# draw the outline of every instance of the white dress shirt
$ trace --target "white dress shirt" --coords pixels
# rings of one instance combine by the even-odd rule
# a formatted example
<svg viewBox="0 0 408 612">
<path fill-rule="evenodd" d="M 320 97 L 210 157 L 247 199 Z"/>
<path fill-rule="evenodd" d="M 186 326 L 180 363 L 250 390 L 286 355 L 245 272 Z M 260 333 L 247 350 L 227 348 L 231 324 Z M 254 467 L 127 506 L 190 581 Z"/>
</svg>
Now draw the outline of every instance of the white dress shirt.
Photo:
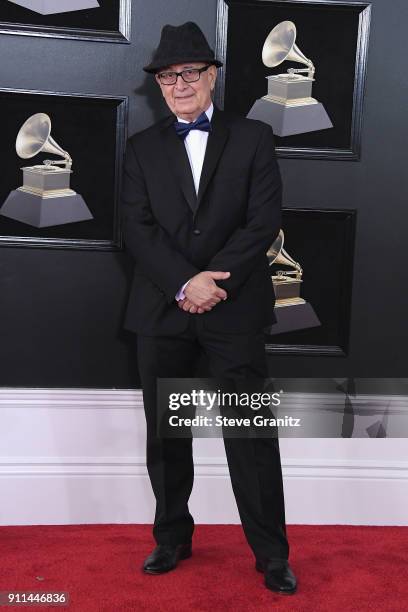
<svg viewBox="0 0 408 612">
<path fill-rule="evenodd" d="M 199 187 L 202 170 L 207 144 L 209 133 L 201 130 L 191 130 L 184 140 L 185 147 L 187 152 L 193 177 L 196 193 L 198 194 Z M 187 281 L 175 296 L 177 301 L 185 298 L 184 290 L 189 281 Z M 209 107 L 205 112 L 210 122 L 212 118 L 214 107 L 212 102 Z M 180 123 L 190 123 L 187 121 L 178 117 L 177 118 Z"/>
<path fill-rule="evenodd" d="M 198 194 L 200 180 L 207 144 L 209 133 L 201 130 L 191 130 L 184 140 L 185 147 L 187 152 L 193 177 L 196 193 Z M 212 118 L 214 108 L 212 102 L 209 107 L 205 112 L 210 122 Z M 177 118 L 180 123 L 189 123 L 189 122 L 178 117 Z"/>
</svg>

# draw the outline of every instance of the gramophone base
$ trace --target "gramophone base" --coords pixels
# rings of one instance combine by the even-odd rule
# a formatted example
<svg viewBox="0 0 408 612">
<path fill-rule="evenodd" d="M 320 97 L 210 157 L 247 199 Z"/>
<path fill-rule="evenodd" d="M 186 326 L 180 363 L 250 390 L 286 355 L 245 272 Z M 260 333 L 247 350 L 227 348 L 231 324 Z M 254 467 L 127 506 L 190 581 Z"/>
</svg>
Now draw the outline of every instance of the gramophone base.
<svg viewBox="0 0 408 612">
<path fill-rule="evenodd" d="M 274 312 L 277 322 L 266 331 L 270 335 L 274 335 L 288 332 L 320 326 L 321 324 L 313 308 L 310 303 L 306 302 L 305 303 L 279 307 L 275 307 Z"/>
<path fill-rule="evenodd" d="M 44 15 L 60 13 L 93 8 L 99 7 L 99 2 L 96 0 L 9 0 L 13 3 L 33 11 Z"/>
<path fill-rule="evenodd" d="M 260 120 L 272 126 L 274 133 L 281 137 L 331 128 L 333 125 L 324 107 L 321 103 L 313 104 L 309 104 L 302 106 L 288 106 L 268 100 L 262 98 L 256 101 L 247 116 L 248 118 Z"/>
<path fill-rule="evenodd" d="M 3 205 L 0 209 L 0 215 L 39 228 L 61 225 L 93 219 L 93 217 L 81 195 L 77 194 L 63 197 L 43 197 L 22 191 L 17 189 L 11 192 Z"/>
</svg>

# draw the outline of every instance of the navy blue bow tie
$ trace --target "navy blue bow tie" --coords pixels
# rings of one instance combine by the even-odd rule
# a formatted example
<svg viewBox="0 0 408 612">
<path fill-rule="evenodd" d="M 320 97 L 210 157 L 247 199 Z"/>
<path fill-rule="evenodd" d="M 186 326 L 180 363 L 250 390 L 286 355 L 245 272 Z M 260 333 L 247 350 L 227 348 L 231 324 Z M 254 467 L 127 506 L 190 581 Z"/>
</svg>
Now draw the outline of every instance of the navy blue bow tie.
<svg viewBox="0 0 408 612">
<path fill-rule="evenodd" d="M 177 135 L 184 140 L 191 130 L 198 130 L 207 132 L 211 132 L 211 124 L 206 114 L 203 112 L 194 122 L 186 123 L 177 121 L 174 123 Z"/>
</svg>

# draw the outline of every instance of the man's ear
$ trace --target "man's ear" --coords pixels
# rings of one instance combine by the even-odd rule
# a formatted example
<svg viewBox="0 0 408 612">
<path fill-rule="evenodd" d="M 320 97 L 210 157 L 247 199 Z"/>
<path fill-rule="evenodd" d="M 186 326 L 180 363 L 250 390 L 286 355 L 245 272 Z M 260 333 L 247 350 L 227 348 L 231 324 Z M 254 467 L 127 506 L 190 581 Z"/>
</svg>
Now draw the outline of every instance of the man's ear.
<svg viewBox="0 0 408 612">
<path fill-rule="evenodd" d="M 217 77 L 217 69 L 216 67 L 212 65 L 210 69 L 211 83 L 211 91 L 214 91 Z"/>
</svg>

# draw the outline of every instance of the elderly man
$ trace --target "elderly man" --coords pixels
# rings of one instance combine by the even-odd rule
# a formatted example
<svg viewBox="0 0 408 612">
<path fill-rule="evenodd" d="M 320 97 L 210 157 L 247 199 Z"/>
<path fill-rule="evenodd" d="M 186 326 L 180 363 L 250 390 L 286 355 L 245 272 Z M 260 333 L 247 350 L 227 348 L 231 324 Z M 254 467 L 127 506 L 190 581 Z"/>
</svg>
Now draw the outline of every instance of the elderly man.
<svg viewBox="0 0 408 612">
<path fill-rule="evenodd" d="M 174 569 L 180 560 L 191 556 L 194 522 L 187 506 L 193 483 L 192 439 L 161 438 L 157 433 L 156 378 L 189 378 L 194 376 L 194 366 L 201 352 L 205 353 L 212 376 L 241 381 L 248 377 L 265 378 L 267 374 L 263 329 L 274 322 L 274 295 L 265 252 L 278 234 L 281 223 L 281 180 L 275 156 L 272 129 L 265 124 L 224 113 L 212 104 L 212 94 L 221 62 L 216 59 L 203 33 L 196 24 L 189 22 L 180 26 L 165 26 L 152 62 L 143 69 L 153 75 L 172 114 L 129 139 L 126 156 L 122 203 L 125 245 L 136 265 L 125 318 L 125 328 L 137 333 L 138 357 L 147 426 L 147 466 L 156 501 L 156 511 L 153 532 L 157 545 L 144 562 L 144 573 L 158 574 Z M 286 536 L 284 501 L 278 438 L 247 438 L 224 438 L 231 481 L 245 535 L 255 555 L 257 569 L 265 574 L 265 586 L 279 593 L 295 593 L 296 579 L 288 563 L 289 548 Z"/>
</svg>

